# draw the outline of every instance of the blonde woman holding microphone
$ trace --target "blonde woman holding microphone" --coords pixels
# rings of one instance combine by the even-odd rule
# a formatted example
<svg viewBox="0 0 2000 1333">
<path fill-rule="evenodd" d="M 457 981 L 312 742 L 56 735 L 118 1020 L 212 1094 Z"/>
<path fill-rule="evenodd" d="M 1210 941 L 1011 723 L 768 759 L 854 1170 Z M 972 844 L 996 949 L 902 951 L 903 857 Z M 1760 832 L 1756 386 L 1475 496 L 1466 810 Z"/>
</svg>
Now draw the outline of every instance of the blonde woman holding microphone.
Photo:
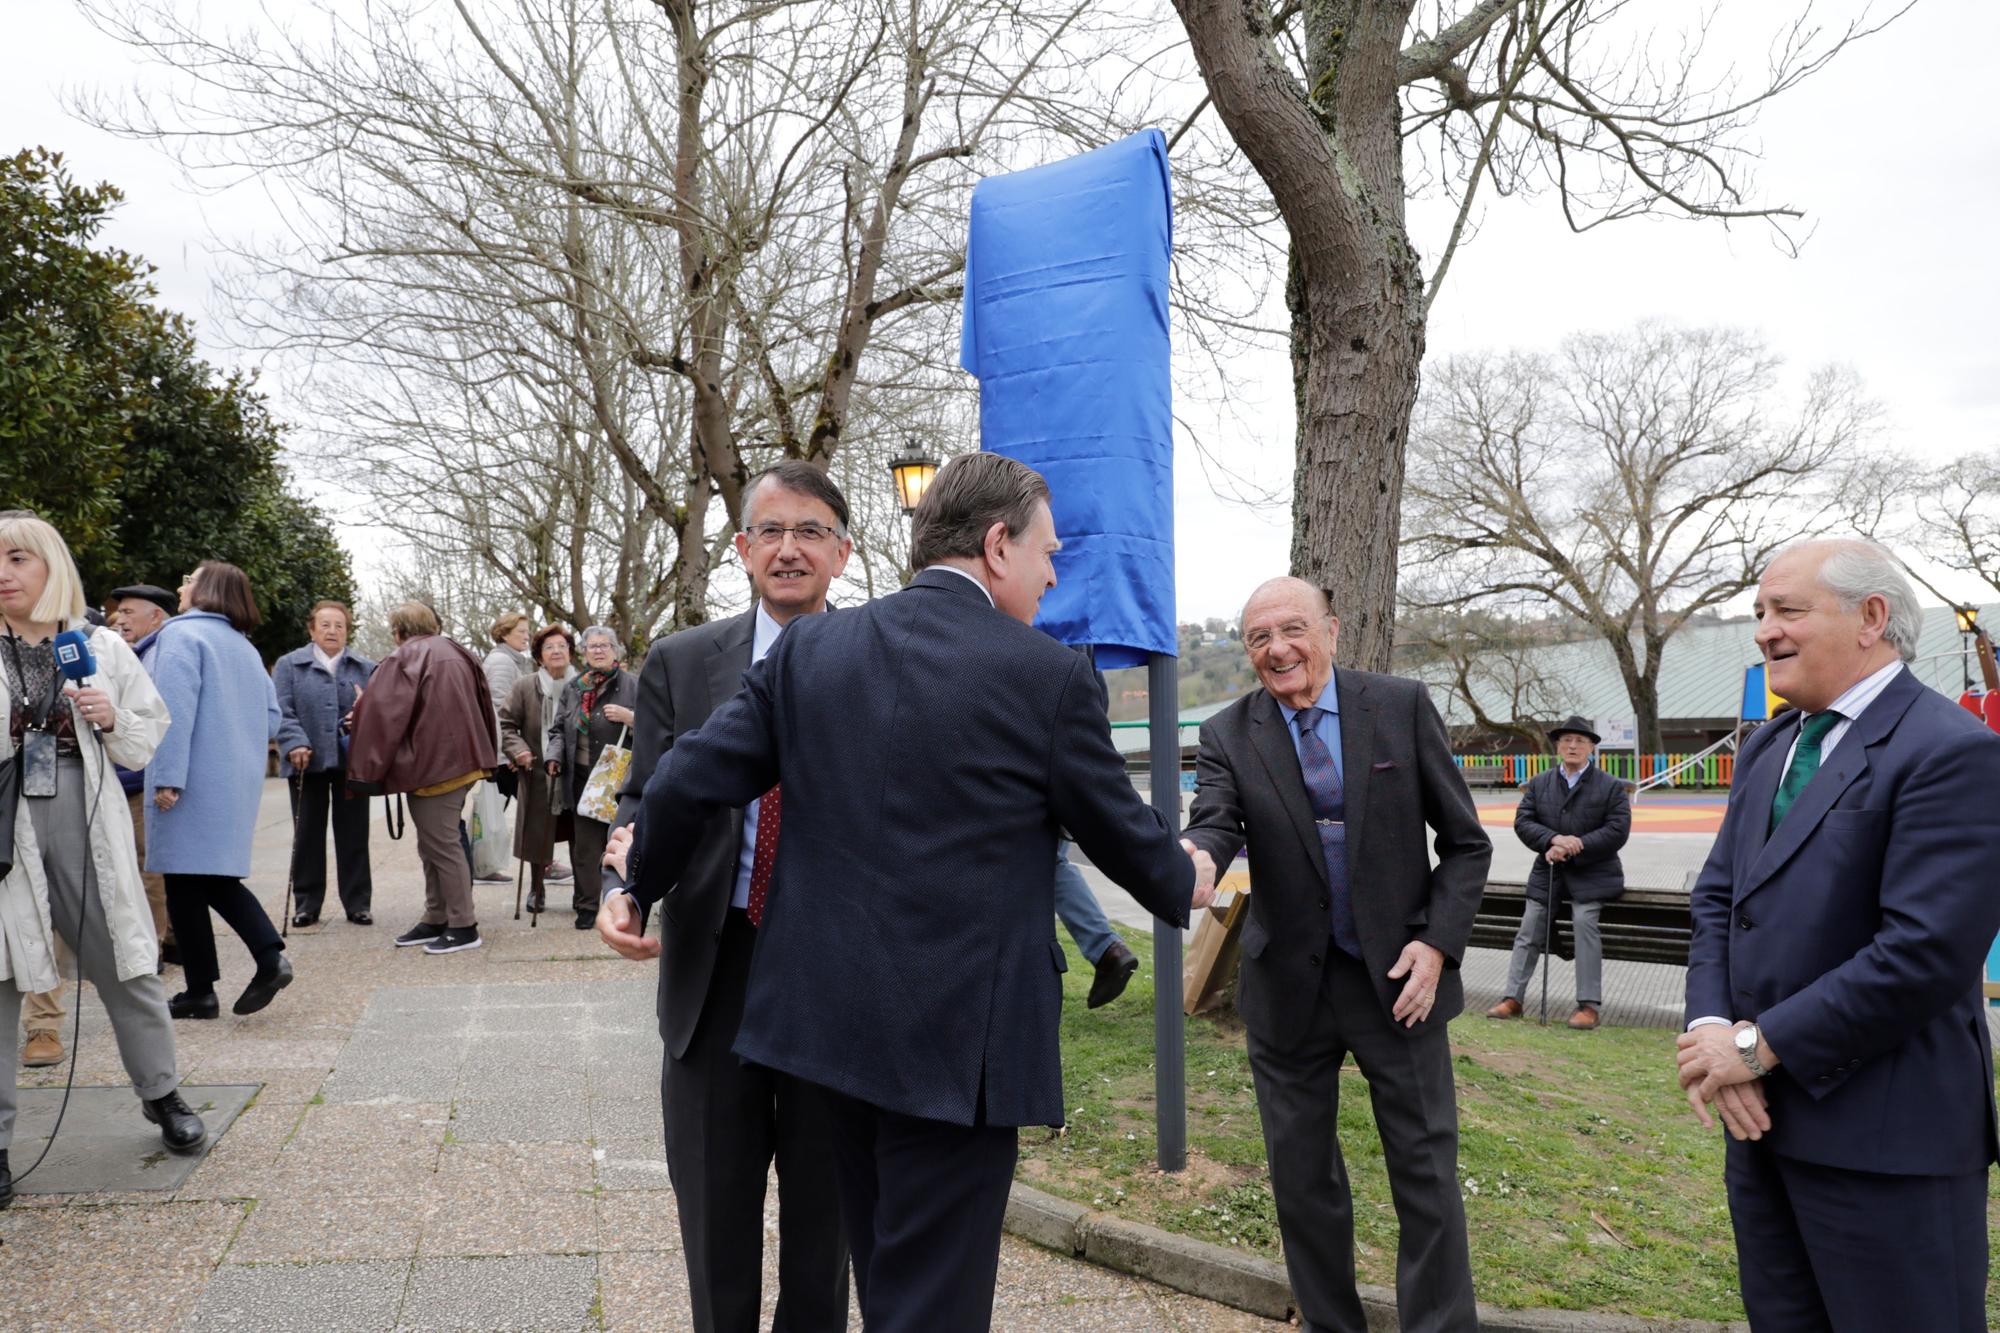
<svg viewBox="0 0 2000 1333">
<path fill-rule="evenodd" d="M 49 991 L 56 985 L 55 940 L 66 941 L 106 1008 L 124 1065 L 146 1118 L 161 1127 L 166 1146 L 175 1152 L 194 1152 L 206 1138 L 205 1126 L 180 1095 L 174 1034 L 157 968 L 158 946 L 135 852 L 131 821 L 102 790 L 115 780 L 110 765 L 144 768 L 170 724 L 167 708 L 131 649 L 110 629 L 85 627 L 81 583 L 65 542 L 53 526 L 16 511 L 0 518 L 0 762 L 16 769 L 11 808 L 0 808 L 0 818 L 11 819 L 13 859 L 0 880 L 0 1030 L 15 1031 L 23 992 Z M 16 1064 L 0 1059 L 0 1208 L 12 1201 L 13 1185 L 8 1157 L 16 1111 Z M 65 686 L 57 664 L 55 638 L 69 627 L 82 628 L 97 669 L 86 684 Z"/>
</svg>

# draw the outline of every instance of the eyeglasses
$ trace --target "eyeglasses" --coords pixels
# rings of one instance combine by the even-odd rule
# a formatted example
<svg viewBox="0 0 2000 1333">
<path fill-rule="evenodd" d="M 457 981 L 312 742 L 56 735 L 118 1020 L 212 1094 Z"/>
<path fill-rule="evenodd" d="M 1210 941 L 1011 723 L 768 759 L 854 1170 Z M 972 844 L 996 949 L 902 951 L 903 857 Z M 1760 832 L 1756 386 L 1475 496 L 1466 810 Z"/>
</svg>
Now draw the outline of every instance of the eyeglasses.
<svg viewBox="0 0 2000 1333">
<path fill-rule="evenodd" d="M 1289 643 L 1297 643 L 1305 640 L 1316 627 L 1313 623 L 1303 621 L 1287 622 L 1277 627 L 1276 636 Z M 1246 649 L 1253 652 L 1261 651 L 1272 643 L 1274 635 L 1269 631 L 1258 629 L 1245 634 L 1242 640 Z"/>
<path fill-rule="evenodd" d="M 812 522 L 807 522 L 791 527 L 771 523 L 755 525 L 744 531 L 751 544 L 762 547 L 768 547 L 780 545 L 789 532 L 802 547 L 814 547 L 837 537 L 836 529 Z"/>
</svg>

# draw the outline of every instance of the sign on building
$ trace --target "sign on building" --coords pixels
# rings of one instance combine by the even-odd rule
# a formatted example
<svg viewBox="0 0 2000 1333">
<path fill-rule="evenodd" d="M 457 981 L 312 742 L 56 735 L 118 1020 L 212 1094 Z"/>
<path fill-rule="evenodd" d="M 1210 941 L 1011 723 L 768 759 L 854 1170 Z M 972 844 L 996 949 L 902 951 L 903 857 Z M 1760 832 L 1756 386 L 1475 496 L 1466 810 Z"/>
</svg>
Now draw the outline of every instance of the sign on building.
<svg viewBox="0 0 2000 1333">
<path fill-rule="evenodd" d="M 1595 724 L 1601 736 L 1600 748 L 1637 750 L 1636 716 L 1599 718 Z"/>
</svg>

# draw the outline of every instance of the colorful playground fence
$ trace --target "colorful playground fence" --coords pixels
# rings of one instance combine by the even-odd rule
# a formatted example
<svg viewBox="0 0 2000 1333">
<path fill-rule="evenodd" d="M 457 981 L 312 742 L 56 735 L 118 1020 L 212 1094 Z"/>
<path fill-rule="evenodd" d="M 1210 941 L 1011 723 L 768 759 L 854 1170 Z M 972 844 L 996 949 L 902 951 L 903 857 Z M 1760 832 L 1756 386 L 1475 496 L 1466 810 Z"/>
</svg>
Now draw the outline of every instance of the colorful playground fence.
<svg viewBox="0 0 2000 1333">
<path fill-rule="evenodd" d="M 1517 786 L 1559 762 L 1549 755 L 1458 756 L 1454 756 L 1459 767 L 1469 774 L 1498 775 L 1502 785 Z M 1598 751 L 1594 760 L 1612 777 L 1631 782 L 1645 782 L 1656 774 L 1688 761 L 1692 756 L 1686 753 L 1640 753 Z M 1668 785 L 1692 788 L 1721 788 L 1729 786 L 1733 772 L 1734 754 L 1720 753 L 1706 757 L 1673 779 Z"/>
</svg>

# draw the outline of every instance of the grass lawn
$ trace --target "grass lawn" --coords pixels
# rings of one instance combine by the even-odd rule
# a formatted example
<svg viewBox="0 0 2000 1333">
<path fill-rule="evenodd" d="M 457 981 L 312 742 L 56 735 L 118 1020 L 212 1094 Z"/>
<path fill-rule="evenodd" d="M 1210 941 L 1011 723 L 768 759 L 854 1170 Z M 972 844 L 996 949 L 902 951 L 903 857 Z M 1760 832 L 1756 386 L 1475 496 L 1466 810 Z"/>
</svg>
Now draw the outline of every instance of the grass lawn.
<svg viewBox="0 0 2000 1333">
<path fill-rule="evenodd" d="M 1694 1122 L 1672 1081 L 1670 1032 L 1611 1028 L 1583 1034 L 1522 1021 L 1495 1023 L 1473 1014 L 1451 1024 L 1461 1128 L 1460 1169 L 1478 1295 L 1493 1304 L 1720 1320 L 1742 1318 L 1722 1175 L 1723 1141 Z M 1190 1166 L 1176 1178 L 1159 1173 L 1154 1162 L 1150 939 L 1126 930 L 1126 941 L 1148 964 L 1121 999 L 1101 1011 L 1084 1008 L 1091 974 L 1071 945 L 1062 1038 L 1069 1125 L 1062 1137 L 1024 1130 L 1018 1178 L 1051 1193 L 1170 1230 L 1277 1259 L 1282 1256 L 1247 1057 L 1234 1015 L 1196 1017 L 1187 1024 Z M 1396 1225 L 1365 1083 L 1350 1060 L 1341 1082 L 1340 1137 L 1356 1199 L 1357 1260 L 1362 1280 L 1393 1287 Z M 2000 1286 L 1989 1287 L 1989 1321 L 2000 1323 Z M 1988 1213 L 2000 1225 L 2000 1191 Z"/>
</svg>

